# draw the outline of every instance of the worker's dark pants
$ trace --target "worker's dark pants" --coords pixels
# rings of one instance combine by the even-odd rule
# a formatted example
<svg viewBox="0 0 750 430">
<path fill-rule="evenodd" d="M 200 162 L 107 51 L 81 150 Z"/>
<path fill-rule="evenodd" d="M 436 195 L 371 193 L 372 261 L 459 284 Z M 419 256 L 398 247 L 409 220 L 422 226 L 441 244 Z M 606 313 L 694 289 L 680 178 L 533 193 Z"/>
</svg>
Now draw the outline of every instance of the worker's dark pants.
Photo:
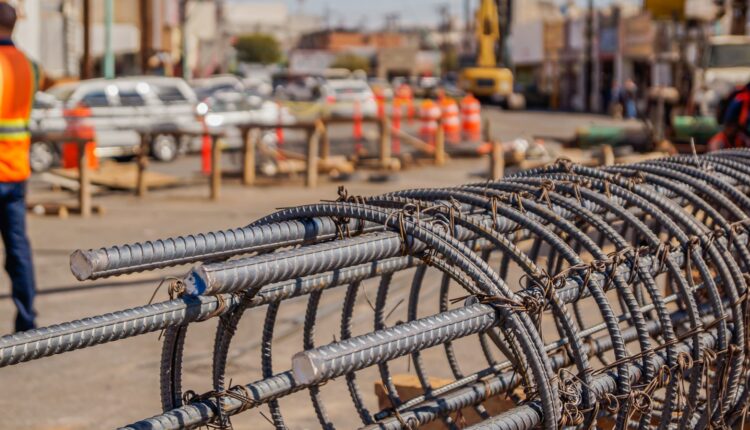
<svg viewBox="0 0 750 430">
<path fill-rule="evenodd" d="M 31 250 L 26 231 L 26 205 L 25 201 L 26 187 L 26 182 L 0 182 L 0 232 L 2 236 L 5 252 L 5 268 L 12 282 L 12 296 L 17 308 L 15 331 L 23 331 L 35 328 L 35 312 L 33 306 L 33 302 L 35 294 L 35 284 Z"/>
</svg>

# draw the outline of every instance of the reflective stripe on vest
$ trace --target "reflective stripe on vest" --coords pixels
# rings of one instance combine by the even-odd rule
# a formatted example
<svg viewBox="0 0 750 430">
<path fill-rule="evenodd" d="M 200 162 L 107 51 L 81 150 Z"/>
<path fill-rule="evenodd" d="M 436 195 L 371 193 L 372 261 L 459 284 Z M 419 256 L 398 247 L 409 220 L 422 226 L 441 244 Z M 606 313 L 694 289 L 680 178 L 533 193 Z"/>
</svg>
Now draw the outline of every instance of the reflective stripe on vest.
<svg viewBox="0 0 750 430">
<path fill-rule="evenodd" d="M 0 119 L 0 140 L 21 140 L 30 137 L 30 133 L 28 127 L 29 121 L 25 119 Z"/>
</svg>

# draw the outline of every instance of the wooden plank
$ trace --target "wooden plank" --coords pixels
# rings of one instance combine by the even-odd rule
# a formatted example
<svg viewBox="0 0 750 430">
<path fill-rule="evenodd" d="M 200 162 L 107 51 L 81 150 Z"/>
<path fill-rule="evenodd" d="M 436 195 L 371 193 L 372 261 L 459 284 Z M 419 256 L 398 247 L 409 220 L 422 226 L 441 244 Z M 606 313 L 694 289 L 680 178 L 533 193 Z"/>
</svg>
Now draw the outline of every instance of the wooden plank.
<svg viewBox="0 0 750 430">
<path fill-rule="evenodd" d="M 320 156 L 321 160 L 327 160 L 330 156 L 330 138 L 328 129 L 327 125 L 323 122 L 323 128 L 321 134 L 320 152 Z"/>
<path fill-rule="evenodd" d="M 391 377 L 401 400 L 404 401 L 414 398 L 423 394 L 422 387 L 417 376 L 409 374 L 397 374 Z M 494 416 L 511 409 L 516 406 L 515 402 L 511 399 L 504 395 L 499 395 L 482 402 L 489 414 Z M 461 409 L 460 413 L 452 415 L 454 419 L 457 417 L 465 422 L 457 423 L 459 426 L 476 424 L 483 420 L 471 406 Z M 381 381 L 377 381 L 374 388 L 378 401 L 378 405 L 381 410 L 393 408 L 386 390 Z M 437 430 L 443 430 L 448 428 L 440 419 L 419 427 L 420 429 Z M 432 388 L 437 388 L 452 382 L 452 380 L 430 377 L 428 382 Z M 519 388 L 512 393 L 520 398 L 524 398 L 524 392 Z"/>
<path fill-rule="evenodd" d="M 86 151 L 86 142 L 78 143 L 79 158 L 78 162 L 79 178 L 78 202 L 81 214 L 81 216 L 85 218 L 91 216 L 91 205 L 90 172 L 88 164 L 88 157 Z"/>
<path fill-rule="evenodd" d="M 445 165 L 445 132 L 442 121 L 438 126 L 436 134 L 434 152 L 434 157 L 435 165 L 440 166 Z"/>
<path fill-rule="evenodd" d="M 139 197 L 144 197 L 148 190 L 147 183 L 145 177 L 146 170 L 148 166 L 148 161 L 149 147 L 151 139 L 149 135 L 144 132 L 141 136 L 141 142 L 137 156 L 137 168 L 136 191 L 136 195 Z"/>
<path fill-rule="evenodd" d="M 251 186 L 255 184 L 256 176 L 256 142 L 261 138 L 261 131 L 258 129 L 245 129 L 243 132 L 244 141 L 243 154 L 243 184 L 247 186 Z"/>
<path fill-rule="evenodd" d="M 396 130 L 392 128 L 393 133 L 405 142 L 405 143 L 426 154 L 434 154 L 435 148 L 422 140 L 411 135 L 407 133 L 402 130 Z"/>
<path fill-rule="evenodd" d="M 221 179 L 221 147 L 223 143 L 222 137 L 212 136 L 211 141 L 212 145 L 211 150 L 211 167 L 210 190 L 210 199 L 214 201 L 220 199 Z"/>
<path fill-rule="evenodd" d="M 500 180 L 504 175 L 505 159 L 505 155 L 503 146 L 501 142 L 495 141 L 492 144 L 492 150 L 490 156 L 490 179 L 494 181 Z"/>
<path fill-rule="evenodd" d="M 600 147 L 601 151 L 599 155 L 599 163 L 604 166 L 610 166 L 615 164 L 615 157 L 613 149 L 610 145 L 603 145 Z"/>
<path fill-rule="evenodd" d="M 95 171 L 89 171 L 90 185 L 91 189 L 95 189 L 91 184 L 98 186 L 99 191 L 103 186 L 110 189 L 135 191 L 137 188 L 137 182 L 138 168 L 136 164 L 132 163 L 127 164 L 123 163 L 110 162 L 102 164 L 99 170 Z M 145 171 L 143 177 L 145 183 L 147 188 L 152 190 L 158 188 L 172 187 L 182 182 L 179 178 L 169 175 L 163 174 L 156 172 Z M 78 169 L 52 169 L 48 174 L 50 182 L 64 184 L 64 179 L 74 180 L 79 183 L 79 174 Z M 65 178 L 61 181 L 56 181 L 52 178 L 56 177 Z M 78 190 L 79 184 L 74 188 Z"/>
<path fill-rule="evenodd" d="M 310 129 L 308 132 L 308 142 L 306 168 L 306 179 L 305 184 L 307 188 L 313 188 L 317 186 L 318 180 L 318 164 L 319 142 L 321 131 L 323 126 L 322 122 L 319 121 L 314 129 Z"/>
<path fill-rule="evenodd" d="M 382 168 L 387 168 L 390 166 L 391 152 L 391 128 L 390 121 L 387 115 L 383 115 L 379 129 L 380 134 L 379 145 L 379 163 Z"/>
</svg>

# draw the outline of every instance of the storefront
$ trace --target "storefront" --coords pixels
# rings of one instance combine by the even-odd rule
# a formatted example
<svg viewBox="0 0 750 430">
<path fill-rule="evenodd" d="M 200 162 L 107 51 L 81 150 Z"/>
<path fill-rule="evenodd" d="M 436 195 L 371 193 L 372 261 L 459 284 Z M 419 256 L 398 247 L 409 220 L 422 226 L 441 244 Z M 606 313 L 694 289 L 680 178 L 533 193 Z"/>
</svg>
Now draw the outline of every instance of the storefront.
<svg viewBox="0 0 750 430">
<path fill-rule="evenodd" d="M 656 30 L 653 20 L 648 12 L 644 12 L 639 14 L 622 20 L 622 29 L 623 43 L 622 47 L 623 61 L 623 74 L 625 79 L 631 79 L 636 83 L 637 87 L 644 90 L 650 87 L 653 83 L 652 73 L 655 55 L 654 49 Z"/>
</svg>

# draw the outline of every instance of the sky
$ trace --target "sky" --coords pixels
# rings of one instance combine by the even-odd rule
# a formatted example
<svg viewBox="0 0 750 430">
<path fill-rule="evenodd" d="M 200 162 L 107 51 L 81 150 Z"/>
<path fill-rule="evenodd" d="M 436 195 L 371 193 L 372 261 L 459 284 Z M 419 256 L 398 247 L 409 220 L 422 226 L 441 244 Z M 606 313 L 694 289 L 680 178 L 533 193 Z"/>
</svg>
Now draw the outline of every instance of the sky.
<svg viewBox="0 0 750 430">
<path fill-rule="evenodd" d="M 451 12 L 463 18 L 463 0 L 301 0 L 243 0 L 247 1 L 259 1 L 266 2 L 273 1 L 286 3 L 291 13 L 301 10 L 305 13 L 324 16 L 326 9 L 330 9 L 330 24 L 336 26 L 342 24 L 348 27 L 356 27 L 362 24 L 369 28 L 375 28 L 383 26 L 385 14 L 396 12 L 400 14 L 401 24 L 433 24 L 439 21 L 438 7 L 445 4 L 451 8 Z M 475 3 L 479 0 L 471 0 Z"/>
<path fill-rule="evenodd" d="M 452 14 L 463 20 L 464 16 L 464 0 L 231 0 L 236 1 L 282 2 L 287 4 L 290 12 L 296 12 L 301 11 L 308 14 L 324 16 L 326 11 L 330 11 L 330 19 L 329 24 L 333 26 L 354 27 L 363 26 L 370 29 L 382 27 L 385 19 L 385 15 L 391 13 L 400 13 L 401 24 L 435 24 L 439 22 L 438 7 L 443 6 L 448 6 Z M 600 5 L 609 3 L 613 0 L 595 0 L 595 4 Z M 472 10 L 477 6 L 480 0 L 471 0 Z M 587 0 L 578 0 L 582 5 Z M 639 2 L 642 0 L 631 0 Z M 564 0 L 559 0 L 560 4 Z"/>
</svg>

